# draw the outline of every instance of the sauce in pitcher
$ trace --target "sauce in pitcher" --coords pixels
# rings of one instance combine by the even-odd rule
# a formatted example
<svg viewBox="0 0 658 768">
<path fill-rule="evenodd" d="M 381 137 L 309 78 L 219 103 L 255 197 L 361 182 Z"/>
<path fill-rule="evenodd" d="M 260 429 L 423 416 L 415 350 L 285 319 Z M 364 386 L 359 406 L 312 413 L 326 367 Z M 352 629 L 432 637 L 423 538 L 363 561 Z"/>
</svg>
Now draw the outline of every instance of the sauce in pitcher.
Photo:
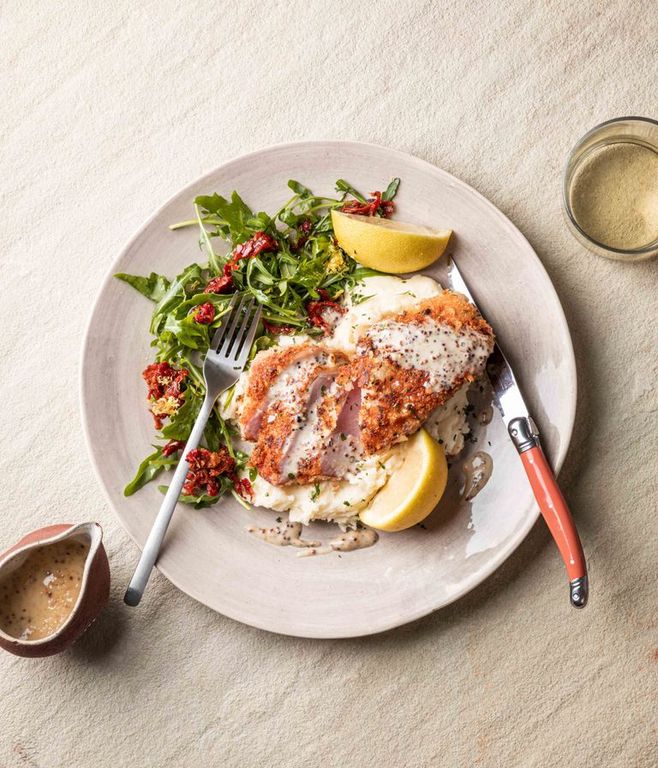
<svg viewBox="0 0 658 768">
<path fill-rule="evenodd" d="M 80 592 L 85 564 L 90 546 L 74 539 L 70 539 L 35 548 L 29 552 L 22 563 L 0 580 L 0 627 L 8 635 L 23 640 L 38 640 L 54 634 L 67 620 L 76 604 Z"/>
</svg>

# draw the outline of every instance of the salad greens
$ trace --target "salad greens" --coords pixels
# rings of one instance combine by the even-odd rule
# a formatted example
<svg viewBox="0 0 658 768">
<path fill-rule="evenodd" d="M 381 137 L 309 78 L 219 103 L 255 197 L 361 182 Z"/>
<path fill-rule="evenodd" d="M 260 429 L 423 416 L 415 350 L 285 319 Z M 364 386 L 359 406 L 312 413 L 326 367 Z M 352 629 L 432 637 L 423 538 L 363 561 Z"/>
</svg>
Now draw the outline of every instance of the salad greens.
<svg viewBox="0 0 658 768">
<path fill-rule="evenodd" d="M 273 215 L 252 211 L 235 190 L 228 199 L 216 193 L 197 197 L 194 201 L 195 218 L 169 226 L 172 231 L 192 226 L 198 228 L 202 262 L 189 265 L 172 279 L 154 272 L 146 277 L 120 273 L 114 276 L 130 285 L 154 304 L 150 327 L 155 363 L 165 363 L 188 372 L 177 407 L 170 410 L 166 423 L 156 417 L 159 436 L 168 443 L 154 446 L 155 450 L 143 460 L 124 492 L 128 496 L 176 465 L 179 458 L 172 441 L 186 442 L 200 409 L 205 390 L 202 373 L 202 358 L 235 293 L 252 296 L 263 306 L 262 322 L 251 353 L 272 345 L 278 333 L 303 332 L 315 337 L 323 332 L 308 312 L 314 301 L 340 301 L 360 280 L 378 272 L 360 266 L 339 248 L 333 236 L 331 209 L 341 209 L 373 215 L 390 216 L 400 180 L 393 179 L 385 191 L 367 199 L 342 178 L 336 182 L 336 198 L 318 196 L 295 179 L 287 182 L 293 196 Z M 205 430 L 203 443 L 210 452 L 227 448 L 238 470 L 244 468 L 248 457 L 232 447 L 233 427 L 224 421 L 216 407 Z M 180 500 L 200 507 L 215 503 L 222 493 L 231 492 L 244 504 L 234 485 L 235 477 L 221 476 L 219 494 L 184 494 Z M 271 247 L 250 248 L 254 243 L 267 241 Z"/>
</svg>

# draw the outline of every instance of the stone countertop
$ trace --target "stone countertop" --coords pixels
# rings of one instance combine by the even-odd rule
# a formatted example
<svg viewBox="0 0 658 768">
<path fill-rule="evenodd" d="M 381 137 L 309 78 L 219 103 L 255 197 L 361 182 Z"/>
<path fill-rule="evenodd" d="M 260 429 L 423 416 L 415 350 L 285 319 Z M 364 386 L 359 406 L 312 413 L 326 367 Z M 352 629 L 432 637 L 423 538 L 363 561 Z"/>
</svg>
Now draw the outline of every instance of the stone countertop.
<svg viewBox="0 0 658 768">
<path fill-rule="evenodd" d="M 60 657 L 31 661 L 0 655 L 0 768 L 119 766 L 352 766 L 633 767 L 656 766 L 656 600 L 656 262 L 624 266 L 584 252 L 567 231 L 560 208 L 561 173 L 568 151 L 583 132 L 604 119 L 626 114 L 657 115 L 658 16 L 640 1 L 534 2 L 231 2 L 205 4 L 186 1 L 41 4 L 11 1 L 0 4 L 3 107 L 0 111 L 0 322 L 0 382 L 5 406 L 0 454 L 0 549 L 46 522 L 97 520 L 104 526 L 113 575 L 111 603 L 102 617 L 71 651 Z M 82 336 L 99 283 L 126 240 L 149 214 L 180 187 L 226 160 L 272 143 L 325 138 L 369 141 L 411 152 L 462 178 L 498 205 L 530 239 L 555 284 L 569 321 L 578 361 L 579 394 L 575 436 L 560 479 L 585 543 L 591 572 L 592 602 L 582 613 L 568 607 L 562 564 L 541 520 L 501 570 L 461 601 L 414 624 L 371 638 L 321 642 L 271 635 L 233 622 L 192 601 L 156 574 L 148 601 L 137 611 L 126 610 L 120 600 L 138 553 L 106 503 L 91 468 L 81 430 L 77 383 Z"/>
</svg>

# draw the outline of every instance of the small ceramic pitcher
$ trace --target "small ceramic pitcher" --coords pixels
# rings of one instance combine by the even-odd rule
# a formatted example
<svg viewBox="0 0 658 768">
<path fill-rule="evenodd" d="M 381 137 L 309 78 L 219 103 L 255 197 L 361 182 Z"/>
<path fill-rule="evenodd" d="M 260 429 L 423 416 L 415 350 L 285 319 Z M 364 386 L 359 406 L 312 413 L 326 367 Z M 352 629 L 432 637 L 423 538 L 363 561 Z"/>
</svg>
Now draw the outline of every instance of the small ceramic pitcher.
<svg viewBox="0 0 658 768">
<path fill-rule="evenodd" d="M 0 556 L 0 580 L 20 566 L 32 550 L 69 539 L 88 546 L 78 596 L 66 620 L 54 633 L 40 639 L 32 640 L 13 637 L 5 632 L 0 623 L 0 647 L 16 655 L 26 657 L 41 657 L 56 654 L 70 647 L 98 616 L 109 598 L 110 575 L 108 559 L 102 543 L 102 529 L 98 523 L 90 522 L 76 525 L 68 524 L 51 525 L 28 533 L 15 545 Z"/>
</svg>

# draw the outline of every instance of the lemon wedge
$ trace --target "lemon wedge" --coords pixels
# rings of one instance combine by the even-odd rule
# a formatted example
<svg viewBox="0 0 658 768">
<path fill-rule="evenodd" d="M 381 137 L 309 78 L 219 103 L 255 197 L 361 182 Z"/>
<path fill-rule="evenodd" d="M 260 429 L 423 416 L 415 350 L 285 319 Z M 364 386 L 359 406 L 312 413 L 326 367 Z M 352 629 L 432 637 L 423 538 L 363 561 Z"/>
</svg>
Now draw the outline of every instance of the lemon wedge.
<svg viewBox="0 0 658 768">
<path fill-rule="evenodd" d="M 407 273 L 424 269 L 440 257 L 444 252 L 452 234 L 452 230 L 433 230 L 429 228 L 376 217 L 369 217 L 332 210 L 331 214 L 335 237 L 340 247 L 362 265 L 388 273 Z"/>
<path fill-rule="evenodd" d="M 402 461 L 401 465 L 389 478 L 386 484 L 377 494 L 370 505 L 360 513 L 360 519 L 364 524 L 380 530 L 392 532 L 406 529 L 420 522 L 430 514 L 441 498 L 446 487 L 448 470 L 444 449 L 422 428 L 407 441 L 401 444 L 394 449 Z"/>
</svg>

